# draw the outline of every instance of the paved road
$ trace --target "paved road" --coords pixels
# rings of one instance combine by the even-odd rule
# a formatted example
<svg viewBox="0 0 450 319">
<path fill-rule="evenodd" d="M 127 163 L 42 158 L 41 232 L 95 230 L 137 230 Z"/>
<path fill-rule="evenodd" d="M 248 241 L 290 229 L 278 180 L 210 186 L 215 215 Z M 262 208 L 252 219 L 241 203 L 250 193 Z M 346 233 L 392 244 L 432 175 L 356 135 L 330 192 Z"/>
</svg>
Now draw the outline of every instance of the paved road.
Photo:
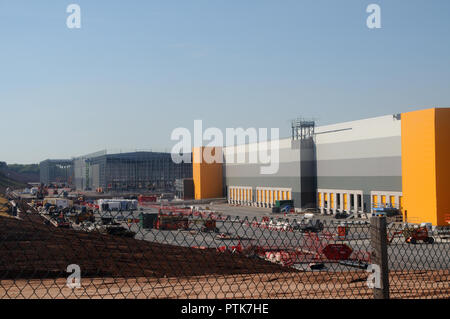
<svg viewBox="0 0 450 319">
<path fill-rule="evenodd" d="M 400 238 L 390 245 L 388 249 L 390 269 L 395 270 L 450 269 L 450 241 L 438 241 L 431 245 L 420 243 L 416 245 L 407 244 Z M 221 232 L 247 239 L 241 239 L 240 242 L 245 246 L 249 244 L 264 246 L 284 248 L 293 247 L 310 247 L 311 243 L 305 239 L 305 235 L 301 231 L 288 232 L 263 229 L 247 226 L 241 223 L 225 222 L 218 222 L 217 226 Z M 238 244 L 240 240 L 222 240 L 217 238 L 217 234 L 203 233 L 197 230 L 190 231 L 171 231 L 145 230 L 134 224 L 130 229 L 137 233 L 135 238 L 169 244 L 189 247 L 196 246 L 203 246 L 213 248 L 224 246 L 232 247 Z M 321 241 L 325 244 L 342 242 L 348 244 L 354 251 L 367 252 L 371 251 L 368 225 L 351 227 L 346 241 L 338 241 L 331 239 Z M 335 263 L 326 265 L 332 270 L 343 270 L 342 266 Z"/>
<path fill-rule="evenodd" d="M 283 248 L 292 247 L 296 248 L 310 245 L 301 231 L 290 232 L 265 229 L 250 226 L 254 220 L 261 221 L 262 216 L 273 216 L 270 210 L 252 207 L 234 207 L 226 205 L 214 205 L 213 209 L 226 215 L 234 215 L 226 221 L 217 221 L 218 232 L 228 234 L 232 237 L 240 237 L 241 241 L 237 239 L 226 240 L 218 239 L 216 233 L 204 233 L 200 231 L 201 225 L 193 225 L 191 231 L 166 231 L 142 229 L 138 224 L 122 224 L 137 233 L 135 238 L 149 241 L 189 247 L 200 246 L 215 248 L 222 246 L 236 246 L 240 242 L 244 245 L 251 245 L 277 247 Z M 435 269 L 450 269 L 450 241 L 438 239 L 433 245 L 420 243 L 416 245 L 405 244 L 403 238 L 398 237 L 389 247 L 389 267 L 394 270 L 406 269 L 410 270 Z M 325 225 L 325 231 L 334 234 L 334 239 L 323 240 L 322 243 L 326 244 L 339 242 L 348 244 L 355 251 L 366 253 L 371 251 L 370 238 L 370 226 L 367 221 L 360 220 L 360 224 L 351 225 L 345 241 L 336 241 L 337 226 L 341 221 L 332 220 L 329 216 L 319 216 Z M 113 217 L 122 216 L 126 218 L 139 218 L 140 210 L 132 213 L 126 212 L 112 212 Z M 343 270 L 343 266 L 334 263 L 327 264 L 328 270 Z M 153 209 L 145 209 L 146 212 L 156 211 Z M 294 218 L 289 218 L 291 224 Z M 249 223 L 242 223 L 243 219 Z"/>
</svg>

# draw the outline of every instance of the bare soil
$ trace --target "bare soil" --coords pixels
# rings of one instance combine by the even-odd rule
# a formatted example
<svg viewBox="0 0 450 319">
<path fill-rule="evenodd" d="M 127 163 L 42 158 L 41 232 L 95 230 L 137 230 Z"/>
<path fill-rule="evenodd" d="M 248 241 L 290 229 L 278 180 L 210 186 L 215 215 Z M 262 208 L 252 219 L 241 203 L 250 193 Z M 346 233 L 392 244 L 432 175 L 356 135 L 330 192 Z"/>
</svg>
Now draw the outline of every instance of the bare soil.
<svg viewBox="0 0 450 319">
<path fill-rule="evenodd" d="M 281 299 L 287 298 L 310 299 L 362 299 L 373 298 L 373 291 L 366 286 L 367 274 L 359 272 L 321 273 L 298 273 L 227 275 L 201 276 L 185 278 L 108 278 L 82 279 L 81 288 L 71 289 L 67 287 L 65 279 L 28 281 L 24 280 L 13 281 L 9 280 L 0 281 L 0 298 L 35 299 L 39 298 L 52 299 L 125 299 L 159 298 L 172 299 L 206 299 L 210 298 L 229 299 L 241 298 L 254 299 L 272 298 Z M 448 299 L 450 295 L 450 280 L 448 271 L 435 271 L 424 274 L 419 272 L 399 273 L 391 273 L 391 280 L 396 283 L 390 290 L 391 298 L 399 298 L 406 299 L 419 298 Z M 446 278 L 446 280 L 435 281 L 430 278 Z"/>
<path fill-rule="evenodd" d="M 303 272 L 245 256 L 219 253 L 211 249 L 202 250 L 161 244 L 95 233 L 87 233 L 44 225 L 42 217 L 34 214 L 25 214 L 21 220 L 0 217 L 0 298 L 108 298 L 254 298 L 372 298 L 372 290 L 368 288 L 366 282 L 368 274 L 364 271 L 320 272 Z M 437 271 L 407 271 L 390 273 L 391 298 L 450 298 L 450 269 Z M 78 264 L 82 271 L 82 287 L 77 289 L 71 289 L 66 286 L 67 268 L 69 264 Z"/>
<path fill-rule="evenodd" d="M 158 278 L 240 274 L 259 273 L 271 273 L 290 272 L 295 271 L 260 259 L 248 258 L 242 255 L 225 253 L 219 253 L 214 249 L 201 250 L 193 248 L 168 245 L 133 239 L 87 232 L 56 228 L 52 226 L 44 225 L 44 219 L 37 214 L 23 214 L 23 220 L 12 219 L 0 217 L 0 279 L 38 279 L 59 278 L 68 276 L 66 270 L 68 265 L 75 264 L 80 266 L 83 277 L 110 277 L 133 278 L 137 277 Z"/>
</svg>

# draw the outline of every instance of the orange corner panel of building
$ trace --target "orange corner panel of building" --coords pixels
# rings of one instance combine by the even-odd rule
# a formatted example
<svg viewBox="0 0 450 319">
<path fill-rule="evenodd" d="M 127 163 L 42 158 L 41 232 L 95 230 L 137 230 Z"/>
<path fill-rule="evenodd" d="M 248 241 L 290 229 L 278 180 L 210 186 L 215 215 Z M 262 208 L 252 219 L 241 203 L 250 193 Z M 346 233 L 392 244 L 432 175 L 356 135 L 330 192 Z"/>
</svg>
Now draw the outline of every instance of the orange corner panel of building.
<svg viewBox="0 0 450 319">
<path fill-rule="evenodd" d="M 448 145 L 450 138 L 450 108 L 434 108 L 425 110 L 410 112 L 402 114 L 402 185 L 404 201 L 403 209 L 407 222 L 418 223 L 426 222 L 439 226 L 447 226 L 446 218 L 450 213 L 450 149 Z"/>
<path fill-rule="evenodd" d="M 223 159 L 222 148 L 218 147 L 195 147 L 193 150 L 193 174 L 195 198 L 196 200 L 213 198 L 219 198 L 223 197 L 223 167 L 222 163 Z"/>
</svg>

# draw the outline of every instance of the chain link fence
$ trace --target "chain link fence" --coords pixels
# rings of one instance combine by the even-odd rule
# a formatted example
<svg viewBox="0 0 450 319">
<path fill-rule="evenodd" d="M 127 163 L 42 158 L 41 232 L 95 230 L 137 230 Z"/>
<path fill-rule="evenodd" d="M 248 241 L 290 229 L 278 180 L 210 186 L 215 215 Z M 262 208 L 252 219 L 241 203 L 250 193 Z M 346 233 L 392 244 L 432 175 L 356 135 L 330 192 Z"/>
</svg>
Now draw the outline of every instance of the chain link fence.
<svg viewBox="0 0 450 319">
<path fill-rule="evenodd" d="M 348 221 L 325 219 L 318 216 L 313 218 L 293 217 L 273 218 L 269 216 L 255 218 L 235 217 L 171 207 L 161 209 L 154 207 L 153 212 L 129 211 L 125 212 L 113 211 L 99 212 L 63 210 L 52 207 L 34 208 L 21 201 L 17 217 L 0 216 L 0 298 L 107 298 L 328 298 L 450 298 L 450 241 L 448 235 L 426 228 L 405 227 L 403 223 L 387 223 L 384 218 Z"/>
</svg>

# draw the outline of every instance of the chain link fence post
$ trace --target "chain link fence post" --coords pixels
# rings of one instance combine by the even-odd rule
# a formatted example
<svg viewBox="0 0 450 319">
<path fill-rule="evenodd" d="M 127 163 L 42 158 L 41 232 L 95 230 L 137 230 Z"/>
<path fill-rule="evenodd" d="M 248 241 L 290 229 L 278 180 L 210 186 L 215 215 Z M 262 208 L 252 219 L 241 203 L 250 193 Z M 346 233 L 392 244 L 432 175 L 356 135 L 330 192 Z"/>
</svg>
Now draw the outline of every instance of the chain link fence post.
<svg viewBox="0 0 450 319">
<path fill-rule="evenodd" d="M 386 217 L 371 217 L 371 229 L 370 234 L 371 236 L 372 258 L 371 262 L 379 267 L 380 270 L 378 275 L 380 276 L 379 281 L 378 279 L 379 285 L 374 287 L 373 291 L 374 295 L 374 299 L 389 299 L 389 279 L 388 258 L 387 245 L 388 247 L 387 232 L 387 222 Z"/>
</svg>

